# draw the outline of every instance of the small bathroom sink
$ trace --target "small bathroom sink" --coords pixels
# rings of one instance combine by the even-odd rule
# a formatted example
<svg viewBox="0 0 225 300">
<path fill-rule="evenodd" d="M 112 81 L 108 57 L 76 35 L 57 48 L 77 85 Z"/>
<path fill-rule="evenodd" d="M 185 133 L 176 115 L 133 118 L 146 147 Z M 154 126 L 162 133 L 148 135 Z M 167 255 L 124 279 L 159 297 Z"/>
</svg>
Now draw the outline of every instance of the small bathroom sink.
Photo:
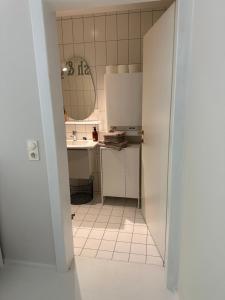
<svg viewBox="0 0 225 300">
<path fill-rule="evenodd" d="M 75 141 L 71 140 L 67 140 L 67 148 L 70 149 L 93 149 L 98 143 L 99 142 L 95 142 L 91 140 L 77 140 Z"/>
</svg>

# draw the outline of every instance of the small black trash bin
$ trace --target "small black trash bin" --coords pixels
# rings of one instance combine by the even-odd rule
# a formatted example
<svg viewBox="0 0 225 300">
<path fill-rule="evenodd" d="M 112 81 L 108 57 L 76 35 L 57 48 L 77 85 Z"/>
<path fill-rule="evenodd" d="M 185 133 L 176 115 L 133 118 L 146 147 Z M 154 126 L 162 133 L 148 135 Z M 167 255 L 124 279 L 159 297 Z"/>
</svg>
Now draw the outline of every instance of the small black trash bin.
<svg viewBox="0 0 225 300">
<path fill-rule="evenodd" d="M 70 179 L 70 188 L 71 204 L 76 205 L 85 204 L 89 202 L 93 199 L 93 179 L 92 177 L 88 179 Z"/>
</svg>

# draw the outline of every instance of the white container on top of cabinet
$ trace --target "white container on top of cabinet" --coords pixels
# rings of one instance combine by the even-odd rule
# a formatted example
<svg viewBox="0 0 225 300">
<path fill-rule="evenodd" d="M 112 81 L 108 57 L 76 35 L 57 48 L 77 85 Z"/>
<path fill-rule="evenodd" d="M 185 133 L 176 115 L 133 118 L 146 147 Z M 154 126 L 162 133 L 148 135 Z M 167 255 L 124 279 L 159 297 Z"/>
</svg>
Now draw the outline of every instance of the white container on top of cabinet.
<svg viewBox="0 0 225 300">
<path fill-rule="evenodd" d="M 138 208 L 140 205 L 140 145 L 131 145 L 126 148 L 119 151 L 113 149 L 101 147 L 100 153 L 101 157 L 101 173 L 102 195 L 102 201 L 104 204 L 104 197 L 108 196 L 113 197 L 134 198 L 138 200 Z"/>
</svg>

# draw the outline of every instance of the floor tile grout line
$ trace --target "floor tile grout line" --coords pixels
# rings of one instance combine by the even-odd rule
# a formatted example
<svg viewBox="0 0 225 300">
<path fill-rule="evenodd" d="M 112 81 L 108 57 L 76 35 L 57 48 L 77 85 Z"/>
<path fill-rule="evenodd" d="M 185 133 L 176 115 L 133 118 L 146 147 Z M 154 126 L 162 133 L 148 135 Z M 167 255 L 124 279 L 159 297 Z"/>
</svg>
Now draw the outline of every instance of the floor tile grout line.
<svg viewBox="0 0 225 300">
<path fill-rule="evenodd" d="M 121 219 L 120 228 L 121 228 L 122 221 L 124 216 L 124 213 L 126 205 L 126 201 L 123 202 L 125 202 L 123 208 L 123 213 Z M 117 237 L 117 238 L 115 242 L 115 245 L 113 253 L 113 257 L 114 257 L 114 253 L 117 251 L 115 251 L 117 243 L 118 243 L 118 237 L 120 232 L 119 231 Z M 128 260 L 129 262 L 129 257 Z M 120 231 L 120 229 L 118 230 Z"/>
<path fill-rule="evenodd" d="M 105 223 L 107 223 L 102 237 L 101 241 L 99 245 L 98 251 L 97 251 L 96 256 L 96 258 L 99 251 L 101 251 L 100 248 L 101 245 L 103 240 L 104 235 L 106 231 L 107 225 L 108 227 L 110 217 L 112 213 L 112 210 L 114 209 L 112 209 L 109 216 L 108 220 L 109 221 Z M 105 205 L 102 205 L 102 209 L 104 206 Z"/>
<path fill-rule="evenodd" d="M 123 205 L 119 205 L 115 207 L 114 208 L 115 202 L 112 204 L 112 208 L 107 222 L 103 222 L 101 223 L 106 223 L 105 227 L 103 231 L 103 234 L 101 239 L 93 238 L 92 239 L 100 240 L 101 241 L 99 245 L 98 249 L 85 248 L 86 243 L 89 238 L 91 233 L 93 229 L 98 229 L 93 226 L 96 222 L 98 217 L 101 213 L 103 206 L 98 210 L 100 211 L 96 214 L 96 218 L 95 221 L 85 221 L 88 222 L 93 222 L 92 226 L 90 227 L 81 227 L 82 223 L 85 222 L 84 218 L 80 221 L 80 225 L 76 227 L 78 228 L 77 229 L 83 228 L 84 230 L 85 228 L 90 230 L 90 231 L 87 237 L 81 237 L 86 239 L 86 241 L 83 247 L 79 247 L 81 248 L 81 254 L 84 249 L 95 250 L 96 250 L 96 257 L 99 250 L 101 244 L 104 239 L 104 235 L 106 231 L 109 224 L 118 224 L 120 228 L 114 231 L 117 232 L 117 236 L 116 240 L 105 240 L 108 241 L 113 241 L 115 242 L 114 249 L 113 251 L 105 250 L 103 250 L 111 253 L 111 251 L 114 256 L 114 253 L 128 253 L 126 252 L 121 252 L 115 251 L 115 248 L 118 241 L 118 237 L 120 233 L 129 233 L 130 235 L 130 232 L 123 232 L 121 231 L 121 227 L 122 223 L 125 225 L 129 225 L 123 222 L 124 218 L 125 217 L 129 218 L 129 216 L 125 216 L 125 209 L 128 208 L 133 208 L 133 206 L 131 206 L 127 205 L 127 201 L 124 201 Z M 121 242 L 126 243 L 133 244 L 131 243 L 137 244 L 144 244 L 142 243 L 133 242 L 134 228 L 138 209 L 135 207 L 134 221 L 132 223 L 133 230 L 132 231 L 132 237 L 131 242 L 121 241 Z M 111 221 L 109 221 L 111 217 L 120 217 L 122 222 L 118 223 L 108 223 Z M 146 247 L 149 245 L 156 246 L 153 244 L 147 244 L 147 239 L 148 235 L 152 236 L 151 235 L 149 228 L 147 226 L 147 234 L 139 233 L 136 234 L 141 235 L 146 235 L 146 244 L 145 242 Z M 113 211 L 114 209 L 118 209 L 123 210 L 123 214 L 120 216 L 113 215 Z M 86 216 L 90 210 L 91 206 L 89 206 L 88 209 L 84 215 Z M 129 257 L 131 253 L 131 247 L 130 245 L 130 249 L 129 253 Z M 137 225 L 135 226 L 147 225 L 146 223 L 144 224 Z M 150 255 L 148 256 L 155 257 L 159 257 L 161 256 L 156 256 Z M 137 253 L 133 253 L 137 255 L 141 255 L 143 254 Z M 147 251 L 145 256 L 147 260 Z M 120 260 L 124 262 L 126 261 L 122 260 Z M 112 260 L 113 256 L 112 257 L 110 260 Z M 113 229 L 112 232 L 114 232 Z"/>
</svg>

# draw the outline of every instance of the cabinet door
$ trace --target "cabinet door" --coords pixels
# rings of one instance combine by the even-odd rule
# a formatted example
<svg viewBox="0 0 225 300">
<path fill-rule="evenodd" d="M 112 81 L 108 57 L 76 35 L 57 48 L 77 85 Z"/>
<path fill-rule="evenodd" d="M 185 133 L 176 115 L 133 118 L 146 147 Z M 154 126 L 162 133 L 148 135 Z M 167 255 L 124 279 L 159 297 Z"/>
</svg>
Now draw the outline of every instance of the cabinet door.
<svg viewBox="0 0 225 300">
<path fill-rule="evenodd" d="M 109 149 L 102 149 L 101 152 L 102 175 L 102 192 L 103 196 L 125 197 L 125 163 L 124 158 L 125 160 L 124 150 L 120 151 Z"/>
<path fill-rule="evenodd" d="M 125 168 L 126 188 L 126 197 L 129 198 L 139 198 L 140 194 L 139 195 L 140 177 L 140 147 L 138 146 L 132 146 L 134 147 L 129 147 L 125 149 Z"/>
</svg>

